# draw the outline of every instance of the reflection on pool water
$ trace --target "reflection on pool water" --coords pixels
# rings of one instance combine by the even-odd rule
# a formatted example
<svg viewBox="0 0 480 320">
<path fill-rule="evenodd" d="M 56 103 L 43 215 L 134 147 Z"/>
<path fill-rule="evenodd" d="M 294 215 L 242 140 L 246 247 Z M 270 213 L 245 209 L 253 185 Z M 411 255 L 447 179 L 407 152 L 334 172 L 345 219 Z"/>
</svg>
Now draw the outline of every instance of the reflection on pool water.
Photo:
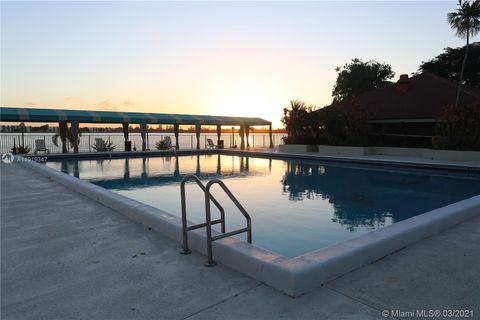
<svg viewBox="0 0 480 320">
<path fill-rule="evenodd" d="M 180 182 L 184 174 L 196 174 L 204 183 L 213 178 L 222 178 L 252 217 L 253 241 L 256 245 L 289 257 L 297 256 L 365 233 L 434 209 L 480 194 L 480 175 L 393 167 L 301 160 L 283 160 L 222 155 L 195 155 L 193 156 L 137 158 L 104 160 L 69 160 L 47 163 L 48 166 L 88 181 L 110 190 L 161 209 L 180 217 Z M 198 223 L 204 222 L 204 195 L 196 185 L 189 183 L 187 187 L 187 200 L 188 220 Z M 227 231 L 245 226 L 244 218 L 218 186 L 212 186 L 212 192 L 225 209 Z M 212 218 L 219 214 L 212 205 Z M 239 234 L 238 238 L 245 239 L 245 234 Z"/>
</svg>

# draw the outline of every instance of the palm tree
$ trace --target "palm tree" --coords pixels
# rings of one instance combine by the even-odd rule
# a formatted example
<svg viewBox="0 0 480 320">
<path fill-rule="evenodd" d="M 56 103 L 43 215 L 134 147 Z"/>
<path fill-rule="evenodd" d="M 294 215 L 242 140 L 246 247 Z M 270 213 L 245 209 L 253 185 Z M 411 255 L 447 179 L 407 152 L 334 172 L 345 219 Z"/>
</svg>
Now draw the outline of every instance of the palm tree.
<svg viewBox="0 0 480 320">
<path fill-rule="evenodd" d="M 468 54 L 470 36 L 474 36 L 480 32 L 480 0 L 466 1 L 458 0 L 459 8 L 454 12 L 448 13 L 447 19 L 452 29 L 455 30 L 458 36 L 466 38 L 466 46 L 465 53 L 459 77 L 457 93 L 455 104 L 455 108 L 457 108 L 459 103 L 463 78 L 463 75 Z"/>
<path fill-rule="evenodd" d="M 73 134 L 73 130 L 72 132 L 71 128 L 67 128 L 66 136 L 67 144 L 67 145 L 70 144 L 70 147 L 73 148 L 75 144 L 75 140 Z M 52 143 L 56 146 L 58 147 L 59 145 L 59 141 L 60 135 L 57 131 L 52 137 Z M 80 138 L 82 135 L 81 131 L 76 134 L 78 135 L 77 140 L 77 144 L 81 143 L 80 142 Z"/>
<path fill-rule="evenodd" d="M 290 103 L 290 108 L 283 108 L 284 116 L 281 120 L 287 130 L 288 134 L 288 138 L 293 141 L 301 137 L 305 136 L 308 123 L 308 114 L 311 109 L 307 106 L 305 102 L 298 100 L 291 100 Z"/>
</svg>

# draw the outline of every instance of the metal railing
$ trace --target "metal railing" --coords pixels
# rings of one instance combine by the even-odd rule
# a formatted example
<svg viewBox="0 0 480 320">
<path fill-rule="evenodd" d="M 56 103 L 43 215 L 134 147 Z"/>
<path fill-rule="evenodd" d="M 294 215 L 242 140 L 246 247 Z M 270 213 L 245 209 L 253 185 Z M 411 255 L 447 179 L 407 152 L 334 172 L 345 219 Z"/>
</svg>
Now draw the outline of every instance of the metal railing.
<svg viewBox="0 0 480 320">
<path fill-rule="evenodd" d="M 196 175 L 186 175 L 182 180 L 180 185 L 181 191 L 181 199 L 182 221 L 183 247 L 182 254 L 189 254 L 192 252 L 188 246 L 188 231 L 198 229 L 206 226 L 208 223 L 203 223 L 191 226 L 187 226 L 186 209 L 186 202 L 185 185 L 187 181 L 191 180 L 195 181 L 198 186 L 206 193 L 206 189 L 200 180 Z M 210 195 L 210 198 L 215 205 L 220 211 L 220 219 L 215 220 L 210 222 L 210 224 L 216 224 L 221 223 L 221 232 L 225 234 L 225 213 L 223 208 L 213 196 L 214 195 Z"/>
<path fill-rule="evenodd" d="M 206 227 L 208 261 L 205 265 L 209 267 L 217 265 L 213 259 L 213 250 L 212 245 L 213 241 L 219 240 L 227 237 L 245 232 L 247 233 L 247 239 L 248 243 L 252 243 L 252 229 L 251 218 L 249 214 L 223 182 L 218 179 L 214 179 L 208 182 L 206 186 L 203 185 L 196 175 L 188 175 L 181 181 L 181 195 L 182 217 L 183 247 L 182 254 L 188 254 L 192 252 L 188 247 L 188 236 L 187 232 L 196 229 L 203 227 Z M 185 183 L 189 180 L 194 180 L 201 188 L 205 194 L 205 214 L 206 222 L 188 227 L 187 226 L 185 187 Z M 225 232 L 225 219 L 224 210 L 210 192 L 211 187 L 215 184 L 218 184 L 228 196 L 240 211 L 245 218 L 247 223 L 247 227 L 235 230 L 229 232 Z M 214 203 L 220 211 L 222 218 L 211 221 L 211 211 L 210 200 Z M 221 235 L 212 236 L 212 224 L 222 223 Z"/>
<path fill-rule="evenodd" d="M 15 144 L 17 146 L 22 145 L 29 146 L 32 152 L 35 146 L 35 140 L 44 140 L 47 149 L 52 153 L 61 153 L 62 149 L 60 137 L 58 140 L 58 145 L 54 145 L 52 139 L 55 133 L 25 133 L 22 137 L 22 133 L 0 133 L 0 153 L 9 152 Z M 111 142 L 116 147 L 114 151 L 124 151 L 124 136 L 120 133 L 83 133 L 79 138 L 79 152 L 94 152 L 93 146 L 96 138 L 100 138 L 107 142 Z M 176 141 L 173 133 L 148 133 L 147 140 L 147 149 L 156 150 L 155 144 L 169 136 L 175 146 Z M 181 150 L 190 150 L 196 148 L 196 135 L 188 133 L 180 133 L 178 140 L 179 146 Z M 269 148 L 269 134 L 257 133 L 259 134 L 250 134 L 250 146 L 253 148 Z M 238 134 L 233 135 L 224 133 L 221 138 L 224 142 L 224 147 L 227 148 L 239 147 L 241 142 Z M 217 140 L 217 134 L 202 133 L 200 139 L 200 147 L 205 150 L 208 146 L 207 139 L 212 139 L 215 143 Z M 132 143 L 132 148 L 136 147 L 137 150 L 141 150 L 142 140 L 139 133 L 130 133 L 129 139 Z M 284 134 L 275 133 L 272 137 L 275 146 L 283 143 L 282 138 Z M 73 152 L 71 145 L 67 142 L 67 151 Z"/>
<path fill-rule="evenodd" d="M 213 261 L 212 242 L 226 237 L 245 232 L 247 232 L 247 239 L 248 243 L 252 243 L 252 233 L 251 220 L 250 216 L 233 194 L 221 180 L 217 179 L 213 179 L 207 183 L 206 187 L 205 196 L 206 220 L 207 243 L 208 259 L 206 266 L 214 266 L 217 264 Z M 247 222 L 247 227 L 245 228 L 239 229 L 219 235 L 212 237 L 211 230 L 211 226 L 212 222 L 211 220 L 210 203 L 209 199 L 211 198 L 210 188 L 211 188 L 213 184 L 218 184 L 224 191 L 245 217 Z"/>
</svg>

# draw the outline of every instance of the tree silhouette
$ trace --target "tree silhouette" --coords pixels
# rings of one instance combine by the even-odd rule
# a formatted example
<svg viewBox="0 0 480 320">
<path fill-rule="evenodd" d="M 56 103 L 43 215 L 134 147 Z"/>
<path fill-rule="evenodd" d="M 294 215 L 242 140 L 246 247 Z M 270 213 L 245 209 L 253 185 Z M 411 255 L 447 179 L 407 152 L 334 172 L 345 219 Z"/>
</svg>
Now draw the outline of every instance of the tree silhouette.
<svg viewBox="0 0 480 320">
<path fill-rule="evenodd" d="M 382 87 L 390 82 L 387 80 L 390 79 L 396 74 L 391 69 L 390 65 L 373 61 L 369 61 L 365 62 L 358 58 L 353 58 L 351 62 L 346 64 L 342 67 L 338 67 L 335 69 L 338 74 L 332 94 L 335 101 L 343 101 L 365 92 Z"/>
<path fill-rule="evenodd" d="M 469 49 L 469 42 L 470 36 L 473 36 L 480 32 L 480 0 L 466 1 L 459 0 L 458 4 L 459 8 L 455 11 L 447 14 L 447 19 L 452 29 L 456 32 L 458 36 L 466 38 L 466 44 L 465 53 L 458 81 L 458 86 L 455 107 L 457 108 L 459 103 L 463 79 L 463 76 Z"/>
<path fill-rule="evenodd" d="M 281 120 L 285 127 L 288 133 L 288 137 L 286 142 L 291 143 L 307 143 L 311 141 L 314 137 L 315 130 L 314 129 L 315 124 L 312 122 L 313 118 L 310 116 L 311 112 L 316 108 L 312 106 L 307 106 L 305 102 L 298 100 L 291 100 L 289 108 L 284 108 L 283 111 L 284 115 Z"/>
<path fill-rule="evenodd" d="M 442 77 L 456 81 L 459 79 L 462 62 L 465 54 L 466 47 L 464 45 L 463 47 L 453 48 L 448 47 L 443 50 L 445 51 L 427 62 L 422 62 L 419 68 L 419 72 L 429 72 Z M 463 81 L 466 85 L 480 87 L 480 42 L 475 42 L 470 45 L 469 51 L 464 70 Z"/>
</svg>

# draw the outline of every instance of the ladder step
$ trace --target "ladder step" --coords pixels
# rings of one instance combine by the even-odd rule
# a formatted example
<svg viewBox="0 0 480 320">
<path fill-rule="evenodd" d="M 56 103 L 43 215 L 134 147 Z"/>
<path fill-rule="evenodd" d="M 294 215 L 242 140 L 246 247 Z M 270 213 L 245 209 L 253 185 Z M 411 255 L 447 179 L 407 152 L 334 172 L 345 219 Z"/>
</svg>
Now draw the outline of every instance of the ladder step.
<svg viewBox="0 0 480 320">
<path fill-rule="evenodd" d="M 206 223 L 203 223 L 199 224 L 187 227 L 188 232 L 189 231 L 201 228 L 206 226 Z M 215 224 L 222 223 L 222 219 L 219 219 L 211 221 L 211 224 Z"/>
<path fill-rule="evenodd" d="M 212 241 L 218 240 L 229 236 L 235 235 L 241 233 L 250 231 L 250 228 L 246 227 L 246 228 L 236 230 L 219 235 L 215 236 L 212 237 Z"/>
</svg>

